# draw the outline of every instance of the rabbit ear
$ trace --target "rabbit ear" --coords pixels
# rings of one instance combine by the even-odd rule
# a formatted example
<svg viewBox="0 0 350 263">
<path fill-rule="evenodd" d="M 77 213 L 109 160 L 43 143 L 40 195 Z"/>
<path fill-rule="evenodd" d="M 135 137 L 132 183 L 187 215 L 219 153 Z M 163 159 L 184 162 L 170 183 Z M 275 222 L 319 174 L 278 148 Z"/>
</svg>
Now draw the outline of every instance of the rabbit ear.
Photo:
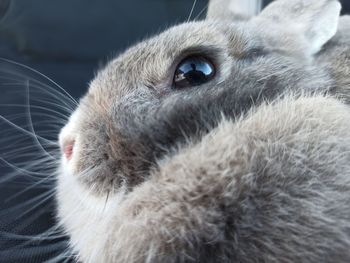
<svg viewBox="0 0 350 263">
<path fill-rule="evenodd" d="M 262 0 L 209 0 L 208 12 L 207 13 L 207 18 L 220 19 L 225 19 L 230 18 L 234 19 L 236 17 L 250 17 L 256 15 L 261 11 L 262 7 Z"/>
<path fill-rule="evenodd" d="M 270 21 L 274 28 L 281 28 L 275 32 L 276 37 L 288 39 L 290 45 L 300 45 L 300 47 L 304 49 L 304 52 L 311 55 L 316 53 L 335 35 L 337 31 L 341 7 L 341 4 L 336 0 L 276 0 L 263 10 L 257 19 L 262 18 L 265 20 Z M 296 40 L 302 36 L 302 43 L 292 43 L 293 41 L 291 36 L 292 34 L 299 35 L 294 39 Z M 262 25 L 260 20 L 259 24 L 268 28 L 266 24 Z M 287 48 L 289 43 L 284 43 Z"/>
</svg>

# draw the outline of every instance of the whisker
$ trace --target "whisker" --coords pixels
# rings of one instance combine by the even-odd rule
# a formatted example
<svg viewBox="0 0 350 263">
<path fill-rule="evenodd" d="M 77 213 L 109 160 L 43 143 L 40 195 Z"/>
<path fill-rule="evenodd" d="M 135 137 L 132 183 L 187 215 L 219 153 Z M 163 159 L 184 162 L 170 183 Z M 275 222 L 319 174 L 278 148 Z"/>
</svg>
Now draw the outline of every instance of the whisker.
<svg viewBox="0 0 350 263">
<path fill-rule="evenodd" d="M 6 87 L 11 87 L 11 90 L 5 90 L 9 94 L 15 94 L 19 98 L 23 97 L 23 90 L 25 85 L 24 83 L 29 81 L 30 89 L 31 87 L 31 92 L 34 96 L 32 97 L 32 101 L 37 103 L 39 105 L 43 104 L 53 106 L 66 114 L 63 114 L 67 117 L 69 115 L 74 111 L 75 107 L 68 103 L 67 102 L 67 97 L 60 93 L 55 90 L 48 91 L 48 88 L 44 88 L 38 85 L 33 84 L 35 80 L 30 78 L 26 78 L 20 81 L 17 79 L 15 83 L 7 84 Z M 57 101 L 61 102 L 58 105 Z M 2 86 L 4 86 L 2 82 Z"/>
<path fill-rule="evenodd" d="M 69 93 L 58 84 L 50 78 L 49 77 L 34 69 L 30 67 L 25 65 L 18 62 L 13 61 L 8 59 L 2 58 L 0 56 L 0 60 L 7 62 L 11 64 L 19 66 L 37 74 L 44 78 L 53 84 L 68 96 L 69 99 L 77 105 L 79 104 Z"/>
<path fill-rule="evenodd" d="M 57 143 L 55 143 L 40 136 L 36 136 L 32 133 L 27 130 L 26 130 L 19 126 L 8 120 L 4 117 L 1 115 L 0 114 L 0 119 L 2 120 L 14 128 L 30 136 L 31 137 L 37 137 L 39 139 L 40 137 L 40 139 L 45 141 L 49 144 L 57 146 Z"/>
<path fill-rule="evenodd" d="M 68 120 L 69 116 L 67 116 L 58 111 L 54 110 L 50 108 L 46 108 L 41 106 L 35 105 L 31 105 L 32 110 L 33 109 L 45 111 L 52 113 L 57 114 L 56 116 L 50 115 L 46 115 L 48 116 L 53 118 L 53 117 L 57 118 L 57 116 L 60 116 L 62 120 L 66 122 Z M 0 104 L 0 107 L 7 108 L 13 107 L 14 108 L 24 108 L 27 106 L 20 104 Z M 44 103 L 50 105 L 52 105 L 51 103 L 47 102 Z"/>
<path fill-rule="evenodd" d="M 24 258 L 36 256 L 42 254 L 42 251 L 37 249 L 37 247 L 33 247 L 29 248 L 21 249 L 21 254 L 20 252 L 19 254 L 17 249 L 11 249 L 3 251 L 0 252 L 0 257 L 3 258 L 7 258 L 11 257 L 11 259 L 15 260 L 19 260 Z M 57 251 L 67 247 L 67 242 L 65 241 L 60 241 L 62 242 L 51 244 L 46 244 L 46 245 L 42 247 L 47 252 L 53 251 Z"/>
<path fill-rule="evenodd" d="M 48 176 L 40 180 L 34 184 L 33 184 L 18 192 L 14 195 L 13 195 L 10 197 L 6 199 L 5 198 L 5 203 L 9 202 L 20 196 L 36 187 L 41 184 L 45 182 L 45 181 L 52 180 L 51 175 L 48 175 Z"/>
<path fill-rule="evenodd" d="M 47 230 L 42 234 L 34 235 L 30 235 L 16 234 L 3 231 L 0 231 L 0 234 L 5 237 L 10 238 L 15 238 L 18 240 L 23 240 L 27 242 L 39 241 L 43 241 L 54 240 L 61 238 L 65 238 L 67 236 L 66 235 L 62 233 L 58 234 L 55 234 L 63 231 L 51 231 L 51 228 Z"/>
<path fill-rule="evenodd" d="M 194 21 L 197 21 L 199 18 L 203 13 L 204 12 L 208 9 L 209 4 L 206 4 L 202 9 L 197 15 L 194 19 Z"/>
<path fill-rule="evenodd" d="M 31 206 L 31 208 L 26 210 L 22 213 L 16 218 L 17 220 L 23 218 L 23 217 L 31 212 L 46 202 L 50 199 L 55 195 L 55 191 L 51 192 L 49 192 L 42 195 L 40 196 L 42 197 L 46 195 L 46 197 L 41 200 L 33 206 Z"/>
<path fill-rule="evenodd" d="M 21 67 L 20 71 L 13 70 L 13 66 L 0 67 L 0 84 L 6 88 L 5 93 L 10 96 L 14 95 L 15 100 L 13 104 L 0 103 L 0 107 L 5 110 L 0 116 L 0 125 L 2 132 L 0 143 L 2 147 L 0 154 L 0 166 L 5 167 L 5 175 L 0 177 L 0 183 L 6 183 L 6 189 L 13 187 L 17 192 L 2 201 L 7 207 L 0 212 L 1 224 L 5 224 L 11 231 L 7 232 L 3 231 L 0 234 L 6 239 L 0 240 L 0 244 L 7 240 L 19 242 L 7 249 L 0 251 L 0 258 L 5 258 L 9 255 L 15 260 L 20 261 L 26 257 L 39 255 L 43 252 L 33 247 L 33 245 L 42 247 L 47 252 L 55 252 L 53 262 L 69 262 L 74 254 L 70 249 L 67 241 L 55 241 L 66 237 L 59 224 L 33 235 L 23 235 L 19 233 L 27 232 L 36 221 L 47 213 L 53 211 L 53 199 L 56 194 L 55 184 L 57 179 L 57 169 L 61 155 L 59 145 L 56 140 L 58 132 L 67 122 L 72 113 L 78 105 L 77 101 L 60 86 L 48 77 L 32 68 L 4 58 L 0 58 L 0 66 L 6 63 Z M 35 197 L 28 200 L 21 201 L 27 197 L 23 194 L 35 192 Z M 44 242 L 55 242 L 51 245 Z M 26 75 L 27 71 L 32 72 Z"/>
<path fill-rule="evenodd" d="M 34 93 L 38 93 L 42 97 L 44 93 L 49 95 L 57 101 L 59 97 L 63 99 L 59 101 L 67 106 L 63 106 L 62 104 L 54 104 L 59 108 L 64 109 L 67 113 L 71 113 L 77 105 L 74 105 L 74 107 L 66 102 L 67 97 L 63 94 L 52 88 L 48 86 L 44 88 L 39 85 L 35 85 L 34 83 L 37 82 L 42 85 L 44 85 L 44 84 L 34 79 L 20 75 L 16 74 L 17 77 L 23 77 L 23 80 L 14 79 L 10 79 L 7 77 L 5 78 L 0 76 L 0 79 L 6 79 L 14 81 L 13 83 L 6 83 L 6 86 L 12 86 L 12 88 L 18 86 L 22 89 L 23 85 L 23 81 L 27 81 L 30 80 L 31 85 L 33 94 Z M 22 91 L 11 90 L 12 91 L 6 91 L 12 93 L 17 93 L 22 94 Z M 57 97 L 53 97 L 53 95 L 56 95 Z M 46 99 L 45 103 L 49 101 L 47 100 Z M 41 102 L 41 99 L 37 101 Z M 4 85 L 3 82 L 2 85 Z M 54 101 L 51 102 L 54 103 Z"/>
<path fill-rule="evenodd" d="M 36 175 L 38 176 L 47 175 L 39 172 L 37 172 L 29 171 L 22 168 L 18 167 L 15 165 L 11 163 L 4 159 L 5 158 L 0 157 L 0 160 L 6 164 L 8 166 L 13 169 L 17 172 L 25 175 L 33 175 L 35 176 Z"/>
<path fill-rule="evenodd" d="M 63 262 L 63 263 L 68 262 L 69 262 L 74 255 L 73 250 L 72 252 L 70 248 L 67 248 L 66 250 L 61 253 L 57 256 L 49 260 L 42 262 L 45 263 L 53 263 L 62 262 L 63 259 L 66 258 Z"/>
<path fill-rule="evenodd" d="M 50 211 L 52 210 L 52 207 L 51 200 L 47 200 L 40 209 L 36 209 L 30 216 L 25 216 L 27 217 L 19 222 L 16 218 L 12 223 L 16 223 L 16 227 L 15 227 L 11 229 L 12 233 L 20 233 L 24 231 L 29 227 L 33 225 L 34 222 L 40 218 L 45 215 Z M 9 214 L 8 216 L 12 218 L 14 218 L 20 211 L 21 213 L 20 209 L 24 209 L 26 206 L 22 207 L 21 207 L 17 210 L 13 211 L 13 214 Z M 24 246 L 38 240 L 31 239 L 26 239 L 28 240 L 24 242 L 20 245 Z M 33 237 L 37 235 L 33 234 L 32 234 Z M 20 235 L 22 234 L 17 234 Z"/>
<path fill-rule="evenodd" d="M 15 251 L 29 249 L 25 247 L 36 245 L 44 249 L 48 242 L 55 242 L 55 244 L 60 244 L 64 243 L 66 248 L 68 248 L 68 243 L 66 240 L 66 235 L 61 232 L 63 231 L 52 230 L 52 228 L 50 228 L 45 231 L 45 235 L 40 234 L 36 235 L 27 235 L 15 234 L 4 232 L 0 232 L 5 238 L 10 239 L 22 241 L 24 242 L 10 248 L 12 249 L 9 250 Z M 46 244 L 43 243 L 45 242 Z"/>
<path fill-rule="evenodd" d="M 197 0 L 194 0 L 190 13 L 188 17 L 187 22 L 189 22 L 191 18 L 197 2 Z"/>
<path fill-rule="evenodd" d="M 22 169 L 8 162 L 7 163 L 4 159 L 0 159 L 4 162 L 6 162 L 7 165 L 13 169 L 15 169 L 16 173 L 12 172 L 13 173 L 9 173 L 5 176 L 2 177 L 0 181 L 0 184 L 7 182 L 11 182 L 17 177 L 21 175 L 21 174 L 25 176 L 26 177 L 22 179 L 31 180 L 37 183 L 38 179 L 42 180 L 44 178 L 48 178 L 41 183 L 44 183 L 40 186 L 45 186 L 44 181 L 46 184 L 46 181 L 53 180 L 52 176 L 47 176 L 47 174 L 39 173 L 40 172 L 29 171 Z M 21 184 L 23 184 L 26 182 L 22 181 L 21 180 Z M 17 185 L 19 185 L 19 182 L 16 182 Z M 52 186 L 52 184 L 47 184 L 50 186 Z M 32 185 L 32 184 L 33 183 L 29 184 Z"/>
<path fill-rule="evenodd" d="M 10 166 L 14 166 L 11 168 L 16 168 L 16 167 L 20 168 L 24 171 L 25 171 L 24 167 L 30 168 L 34 168 L 36 167 L 41 170 L 45 171 L 49 170 L 48 168 L 56 167 L 58 163 L 56 162 L 60 159 L 58 157 L 57 160 L 53 160 L 49 158 L 46 156 L 40 156 L 40 154 L 36 152 L 35 153 L 36 148 L 32 148 L 36 146 L 28 145 L 30 146 L 26 146 L 9 151 L 1 156 L 1 157 L 6 164 L 10 163 Z M 27 161 L 21 161 L 25 158 L 26 159 L 31 159 L 30 166 L 29 165 Z M 53 154 L 58 154 L 55 152 L 53 152 Z"/>
<path fill-rule="evenodd" d="M 38 137 L 33 126 L 32 117 L 31 118 L 30 100 L 30 92 L 29 87 L 30 86 L 26 85 L 26 89 L 27 99 L 26 103 L 27 105 L 27 115 L 30 132 L 34 135 L 33 138 L 44 154 L 53 159 L 54 160 L 56 159 L 47 151 L 46 151 L 41 143 L 38 139 Z M 29 80 L 27 82 L 29 85 Z"/>
</svg>

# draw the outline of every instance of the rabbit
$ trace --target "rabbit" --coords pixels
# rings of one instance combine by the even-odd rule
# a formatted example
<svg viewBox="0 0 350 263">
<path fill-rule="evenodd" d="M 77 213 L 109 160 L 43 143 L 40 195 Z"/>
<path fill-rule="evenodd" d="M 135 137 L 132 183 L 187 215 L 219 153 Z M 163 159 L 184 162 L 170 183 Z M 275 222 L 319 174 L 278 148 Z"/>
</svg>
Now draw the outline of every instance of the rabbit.
<svg viewBox="0 0 350 263">
<path fill-rule="evenodd" d="M 243 262 L 285 262 L 350 262 L 350 139 L 349 78 L 350 17 L 340 17 L 341 4 L 335 0 L 276 0 L 259 13 L 259 1 L 228 0 L 210 0 L 206 20 L 177 25 L 154 37 L 137 44 L 109 62 L 90 83 L 88 92 L 82 99 L 59 136 L 62 153 L 57 179 L 57 217 L 70 239 L 70 244 L 79 262 Z"/>
<path fill-rule="evenodd" d="M 340 19 L 337 33 L 323 48 L 319 53 L 316 58 L 316 63 L 318 63 L 326 66 L 328 71 L 331 75 L 335 82 L 335 85 L 332 91 L 333 94 L 337 94 L 337 96 L 343 98 L 348 104 L 350 101 L 349 93 L 350 83 L 350 77 L 349 79 L 350 71 L 350 55 L 350 45 L 349 47 L 350 39 L 350 32 L 349 28 L 350 22 L 350 16 L 344 16 Z"/>
</svg>

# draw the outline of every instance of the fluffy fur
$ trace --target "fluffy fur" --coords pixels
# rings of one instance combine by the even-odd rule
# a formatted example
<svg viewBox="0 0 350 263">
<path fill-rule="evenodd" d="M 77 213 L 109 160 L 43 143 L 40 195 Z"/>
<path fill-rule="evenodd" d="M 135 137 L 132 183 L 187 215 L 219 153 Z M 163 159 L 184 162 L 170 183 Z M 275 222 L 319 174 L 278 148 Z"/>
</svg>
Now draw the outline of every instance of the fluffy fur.
<svg viewBox="0 0 350 263">
<path fill-rule="evenodd" d="M 324 0 L 277 0 L 254 18 L 250 12 L 231 17 L 227 15 L 227 4 L 236 4 L 217 0 L 210 3 L 207 21 L 182 24 L 133 47 L 107 65 L 92 82 L 88 93 L 59 136 L 62 146 L 68 140 L 75 140 L 74 153 L 71 160 L 62 159 L 57 189 L 58 216 L 70 238 L 78 259 L 87 262 L 350 262 L 350 229 L 350 109 L 340 98 L 348 99 L 349 75 L 349 17 L 342 18 L 338 29 L 340 6 L 338 1 Z M 172 85 L 175 68 L 182 59 L 193 54 L 203 55 L 211 59 L 217 70 L 216 78 L 206 84 L 182 90 L 175 90 Z"/>
</svg>

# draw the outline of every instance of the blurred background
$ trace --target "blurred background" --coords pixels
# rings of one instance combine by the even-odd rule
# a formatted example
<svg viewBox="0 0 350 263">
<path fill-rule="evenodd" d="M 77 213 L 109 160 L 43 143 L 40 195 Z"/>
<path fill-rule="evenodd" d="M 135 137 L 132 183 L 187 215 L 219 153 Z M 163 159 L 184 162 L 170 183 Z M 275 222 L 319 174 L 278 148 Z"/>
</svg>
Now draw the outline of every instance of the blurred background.
<svg viewBox="0 0 350 263">
<path fill-rule="evenodd" d="M 89 81 L 94 77 L 96 70 L 110 58 L 119 53 L 129 46 L 145 38 L 153 35 L 172 25 L 186 21 L 191 14 L 190 20 L 203 18 L 206 12 L 207 0 L 197 0 L 192 12 L 194 0 L 131 0 L 125 1 L 119 0 L 50 0 L 0 0 L 0 57 L 24 64 L 48 76 L 64 88 L 70 94 L 77 99 L 86 92 Z M 24 201 L 40 193 L 40 189 L 29 190 L 19 197 L 7 200 L 21 190 L 24 186 L 18 184 L 14 187 L 10 187 L 6 184 L 0 184 L 0 262 L 42 262 L 64 251 L 64 247 L 54 250 L 47 248 L 62 238 L 46 243 L 46 247 L 34 242 L 30 244 L 31 250 L 25 251 L 20 246 L 13 250 L 7 250 L 20 244 L 11 237 L 3 233 L 10 229 L 14 229 L 20 222 L 15 213 L 3 213 L 7 208 Z M 38 215 L 26 225 L 26 229 L 18 228 L 18 233 L 31 235 L 50 228 L 54 223 L 54 205 L 53 198 L 48 198 L 45 204 L 40 204 L 35 211 L 30 212 Z M 9 86 L 2 85 L 0 80 L 0 99 L 1 103 L 8 98 Z M 3 161 L 0 166 L 0 178 L 8 173 L 12 169 Z M 343 13 L 350 13 L 350 0 L 343 0 Z M 22 74 L 33 74 L 19 66 L 13 68 Z M 0 127 L 0 138 L 5 138 L 5 131 Z M 1 140 L 0 147 L 4 149 L 6 140 Z M 1 115 L 8 114 L 10 110 L 1 110 Z M 0 68 L 5 67 L 5 63 L 0 63 Z M 266 0 L 264 4 L 272 1 Z"/>
<path fill-rule="evenodd" d="M 100 64 L 110 57 L 122 51 L 129 46 L 174 24 L 182 22 L 188 19 L 193 2 L 192 0 L 130 0 L 126 1 L 116 0 L 61 0 L 57 1 L 37 0 L 0 0 L 0 56 L 20 62 L 33 67 L 56 81 L 75 97 L 81 96 L 86 90 L 88 82 L 93 78 L 95 72 Z M 206 0 L 198 0 L 192 15 L 193 20 L 200 14 L 205 15 Z"/>
<path fill-rule="evenodd" d="M 0 56 L 20 62 L 33 67 L 56 81 L 75 97 L 81 96 L 86 90 L 87 84 L 94 76 L 94 71 L 98 69 L 99 63 L 103 63 L 107 58 L 122 51 L 127 47 L 170 26 L 188 20 L 194 0 L 130 0 L 126 1 L 118 0 L 61 0 L 57 1 L 39 0 L 0 0 Z M 197 0 L 191 19 L 202 18 L 206 11 L 207 0 Z M 344 11 L 350 8 L 350 0 L 343 0 Z M 265 4 L 272 1 L 265 0 Z"/>
</svg>

